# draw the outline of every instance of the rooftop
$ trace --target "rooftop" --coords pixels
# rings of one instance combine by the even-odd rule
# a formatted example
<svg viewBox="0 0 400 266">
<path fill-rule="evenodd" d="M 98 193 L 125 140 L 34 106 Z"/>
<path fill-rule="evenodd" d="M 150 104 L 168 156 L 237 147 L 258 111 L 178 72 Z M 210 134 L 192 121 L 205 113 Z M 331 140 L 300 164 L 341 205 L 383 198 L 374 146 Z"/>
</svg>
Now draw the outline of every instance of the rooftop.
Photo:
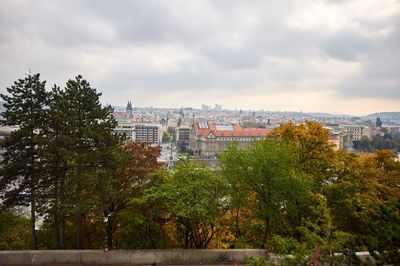
<svg viewBox="0 0 400 266">
<path fill-rule="evenodd" d="M 200 136 L 207 137 L 212 133 L 216 137 L 261 137 L 265 136 L 270 133 L 271 130 L 262 128 L 244 128 L 238 124 L 217 124 L 214 122 L 197 122 L 194 124 L 194 128 L 196 136 Z"/>
</svg>

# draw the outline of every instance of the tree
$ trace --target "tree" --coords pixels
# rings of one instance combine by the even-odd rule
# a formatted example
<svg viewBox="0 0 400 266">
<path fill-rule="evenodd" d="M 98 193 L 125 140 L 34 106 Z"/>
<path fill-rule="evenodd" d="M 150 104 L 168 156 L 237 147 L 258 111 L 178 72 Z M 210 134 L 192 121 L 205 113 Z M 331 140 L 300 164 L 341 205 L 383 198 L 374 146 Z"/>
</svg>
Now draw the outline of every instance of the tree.
<svg viewBox="0 0 400 266">
<path fill-rule="evenodd" d="M 340 162 L 334 170 L 336 177 L 326 189 L 326 195 L 333 217 L 333 222 L 337 228 L 341 231 L 350 233 L 357 237 L 353 248 L 369 249 L 373 254 L 378 255 L 373 251 L 379 251 L 379 260 L 382 262 L 392 263 L 399 258 L 400 236 L 400 217 L 399 213 L 400 207 L 400 163 L 397 161 L 396 154 L 386 150 L 368 154 L 357 155 L 344 152 L 340 155 Z"/>
<path fill-rule="evenodd" d="M 219 227 L 219 220 L 225 212 L 225 207 L 224 198 L 226 190 L 226 184 L 223 179 L 219 174 L 204 166 L 192 161 L 183 161 L 177 164 L 169 175 L 164 178 L 164 182 L 157 183 L 146 190 L 144 201 L 164 204 L 166 212 L 164 214 L 169 220 L 175 227 L 173 233 L 180 246 L 186 248 L 207 248 Z"/>
<path fill-rule="evenodd" d="M 335 256 L 335 253 L 342 252 L 353 240 L 353 235 L 347 232 L 343 232 L 336 229 L 332 221 L 332 218 L 325 196 L 315 193 L 310 198 L 309 215 L 303 219 L 303 225 L 298 229 L 303 233 L 297 248 L 297 253 L 303 258 L 305 254 L 309 256 L 309 261 L 312 260 L 333 264 L 334 263 L 340 263 L 341 257 Z"/>
<path fill-rule="evenodd" d="M 37 245 L 35 228 L 36 226 L 36 211 L 38 199 L 43 196 L 40 189 L 45 181 L 42 176 L 43 170 L 41 161 L 46 129 L 47 125 L 45 124 L 46 118 L 48 99 L 48 95 L 45 90 L 45 82 L 40 81 L 40 74 L 34 74 L 26 77 L 15 82 L 13 86 L 7 88 L 8 95 L 1 94 L 1 98 L 6 102 L 3 106 L 7 109 L 3 114 L 7 125 L 14 125 L 20 128 L 16 131 L 12 132 L 3 144 L 3 148 L 6 150 L 1 170 L 1 179 L 0 186 L 1 196 L 4 201 L 3 204 L 8 206 L 19 205 L 29 202 L 31 207 L 31 248 L 36 249 Z"/>
<path fill-rule="evenodd" d="M 360 173 L 362 178 L 360 195 L 357 202 L 361 208 L 360 213 L 366 218 L 363 220 L 364 230 L 360 233 L 361 238 L 372 253 L 376 255 L 382 263 L 391 263 L 396 264 L 400 263 L 400 203 L 400 163 L 397 157 L 393 152 L 387 150 L 383 150 L 368 155 L 360 156 Z M 374 252 L 379 251 L 379 256 Z"/>
<path fill-rule="evenodd" d="M 264 246 L 271 240 L 271 236 L 275 233 L 296 236 L 296 229 L 300 224 L 304 207 L 304 201 L 311 187 L 311 180 L 303 174 L 297 164 L 293 153 L 289 146 L 282 142 L 272 139 L 268 139 L 263 141 L 253 143 L 250 148 L 241 150 L 237 146 L 233 146 L 220 155 L 220 166 L 224 175 L 229 181 L 232 190 L 230 200 L 234 208 L 242 208 L 241 204 L 246 204 L 247 199 L 253 199 L 255 203 L 256 215 L 257 219 L 263 224 L 262 233 L 257 234 L 262 237 L 259 241 L 259 246 Z"/>
<path fill-rule="evenodd" d="M 370 146 L 372 145 L 371 141 L 368 137 L 364 136 L 359 140 L 357 140 L 353 141 L 353 148 L 356 150 L 364 152 L 371 152 L 373 148 Z"/>
<path fill-rule="evenodd" d="M 150 143 L 140 142 L 133 142 L 131 141 L 120 148 L 115 149 L 114 154 L 114 165 L 111 164 L 104 179 L 99 179 L 97 183 L 96 196 L 99 206 L 102 207 L 104 217 L 108 217 L 106 225 L 107 245 L 110 250 L 113 245 L 113 237 L 114 233 L 117 229 L 119 213 L 128 207 L 133 198 L 139 198 L 143 192 L 144 186 L 150 182 L 151 174 L 162 166 L 157 160 L 162 149 L 158 146 L 153 147 Z"/>
<path fill-rule="evenodd" d="M 54 85 L 49 95 L 49 108 L 47 118 L 47 123 L 48 127 L 45 132 L 46 136 L 47 136 L 46 145 L 43 152 L 44 156 L 43 164 L 45 169 L 44 173 L 46 176 L 49 184 L 46 188 L 46 203 L 46 207 L 43 211 L 49 215 L 48 220 L 51 220 L 54 228 L 54 232 L 57 237 L 58 247 L 60 249 L 65 249 L 65 225 L 67 213 L 65 200 L 68 194 L 66 190 L 67 181 L 68 159 L 68 155 L 67 150 L 70 143 L 68 133 L 66 130 L 65 115 L 59 107 L 63 102 L 62 92 L 58 86 Z"/>
<path fill-rule="evenodd" d="M 84 241 L 83 236 L 85 216 L 95 205 L 94 196 L 96 184 L 99 179 L 105 178 L 108 166 L 113 163 L 113 153 L 116 147 L 121 143 L 119 138 L 113 133 L 116 123 L 112 116 L 112 110 L 110 106 L 102 107 L 99 101 L 100 94 L 91 85 L 79 75 L 75 79 L 67 82 L 65 90 L 54 89 L 52 106 L 52 129 L 49 133 L 52 142 L 49 146 L 50 152 L 52 146 L 56 150 L 51 159 L 51 164 L 58 173 L 53 173 L 53 185 L 51 194 L 55 196 L 54 200 L 58 205 L 59 219 L 65 220 L 65 214 L 64 210 L 68 210 L 68 215 L 73 215 L 74 219 L 75 239 L 75 247 L 79 249 L 89 244 L 89 240 Z M 61 165 L 56 163 L 61 159 Z"/>
<path fill-rule="evenodd" d="M 305 123 L 298 125 L 291 123 L 284 124 L 273 130 L 269 136 L 269 138 L 277 139 L 289 143 L 293 151 L 296 156 L 296 160 L 298 164 L 304 172 L 312 176 L 314 180 L 314 190 L 320 192 L 325 180 L 329 174 L 326 170 L 330 169 L 335 157 L 333 147 L 328 141 L 329 131 L 323 128 L 319 123 L 312 121 L 306 121 Z"/>
<path fill-rule="evenodd" d="M 29 241 L 30 237 L 30 220 L 22 215 L 19 215 L 12 211 L 2 211 L 0 214 L 0 250 L 6 250 L 11 249 L 9 250 L 24 249 L 29 249 L 30 245 Z"/>
</svg>

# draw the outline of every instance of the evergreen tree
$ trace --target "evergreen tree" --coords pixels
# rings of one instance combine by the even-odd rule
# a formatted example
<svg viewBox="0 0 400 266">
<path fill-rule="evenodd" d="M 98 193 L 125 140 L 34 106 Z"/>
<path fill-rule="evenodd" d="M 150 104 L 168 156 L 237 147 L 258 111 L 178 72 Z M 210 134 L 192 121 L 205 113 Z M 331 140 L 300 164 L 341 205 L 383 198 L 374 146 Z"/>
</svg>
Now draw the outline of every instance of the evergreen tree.
<svg viewBox="0 0 400 266">
<path fill-rule="evenodd" d="M 45 81 L 40 81 L 40 74 L 29 75 L 24 79 L 20 79 L 7 89 L 9 95 L 5 95 L 1 94 L 1 98 L 6 102 L 3 106 L 7 109 L 3 114 L 7 125 L 19 126 L 18 130 L 14 131 L 6 139 L 2 145 L 6 151 L 4 155 L 4 160 L 2 164 L 0 178 L 0 193 L 4 206 L 12 206 L 30 203 L 31 209 L 31 245 L 32 249 L 36 249 L 37 245 L 35 229 L 36 223 L 36 206 L 38 199 L 41 195 L 40 189 L 42 181 L 42 169 L 41 164 L 44 135 L 46 125 L 45 121 L 47 100 L 47 94 L 45 90 Z"/>
<path fill-rule="evenodd" d="M 113 151 L 119 143 L 119 138 L 113 133 L 117 122 L 112 118 L 112 107 L 102 107 L 99 101 L 100 93 L 90 87 L 89 83 L 80 76 L 76 76 L 75 80 L 69 80 L 64 91 L 58 90 L 53 90 L 55 99 L 52 111 L 54 126 L 52 133 L 53 146 L 58 150 L 59 158 L 52 157 L 56 160 L 62 159 L 64 171 L 59 172 L 60 176 L 54 179 L 55 183 L 53 184 L 54 194 L 58 200 L 58 208 L 68 209 L 70 214 L 74 216 L 75 240 L 75 247 L 79 249 L 86 245 L 82 238 L 84 229 L 85 215 L 94 208 L 95 202 L 94 198 L 95 186 L 99 179 L 105 178 L 105 172 L 113 157 Z"/>
<path fill-rule="evenodd" d="M 48 128 L 46 133 L 47 137 L 47 144 L 44 151 L 46 175 L 47 175 L 49 182 L 49 186 L 47 186 L 47 207 L 45 211 L 47 214 L 53 225 L 55 234 L 57 235 L 58 249 L 65 249 L 65 227 L 66 211 L 65 201 L 66 193 L 67 165 L 68 159 L 66 149 L 67 145 L 66 140 L 70 138 L 67 135 L 66 129 L 64 121 L 65 118 L 59 107 L 62 101 L 62 92 L 55 84 L 49 96 L 49 110 L 47 118 Z"/>
</svg>

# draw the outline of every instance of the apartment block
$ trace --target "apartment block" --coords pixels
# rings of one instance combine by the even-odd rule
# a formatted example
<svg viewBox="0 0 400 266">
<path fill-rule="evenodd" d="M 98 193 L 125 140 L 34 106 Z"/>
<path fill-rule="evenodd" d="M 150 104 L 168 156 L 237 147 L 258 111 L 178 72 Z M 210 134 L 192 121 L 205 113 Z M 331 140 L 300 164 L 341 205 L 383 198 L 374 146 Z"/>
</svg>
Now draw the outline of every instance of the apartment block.
<svg viewBox="0 0 400 266">
<path fill-rule="evenodd" d="M 163 129 L 161 124 L 136 123 L 128 121 L 118 121 L 118 124 L 114 131 L 118 134 L 122 134 L 126 136 L 127 140 L 134 141 L 154 143 L 160 144 L 162 141 L 162 135 Z"/>
</svg>

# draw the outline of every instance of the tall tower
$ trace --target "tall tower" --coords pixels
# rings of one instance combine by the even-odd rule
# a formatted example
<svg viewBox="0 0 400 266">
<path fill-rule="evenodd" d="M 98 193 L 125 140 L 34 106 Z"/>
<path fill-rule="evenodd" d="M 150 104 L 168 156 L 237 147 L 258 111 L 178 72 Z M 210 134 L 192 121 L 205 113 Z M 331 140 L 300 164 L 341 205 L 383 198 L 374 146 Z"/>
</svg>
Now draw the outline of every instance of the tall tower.
<svg viewBox="0 0 400 266">
<path fill-rule="evenodd" d="M 128 115 L 128 116 L 132 116 L 133 110 L 131 101 L 128 101 L 126 109 L 126 111 Z"/>
<path fill-rule="evenodd" d="M 376 118 L 376 121 L 375 126 L 381 128 L 382 126 L 382 122 L 379 116 Z"/>
</svg>

